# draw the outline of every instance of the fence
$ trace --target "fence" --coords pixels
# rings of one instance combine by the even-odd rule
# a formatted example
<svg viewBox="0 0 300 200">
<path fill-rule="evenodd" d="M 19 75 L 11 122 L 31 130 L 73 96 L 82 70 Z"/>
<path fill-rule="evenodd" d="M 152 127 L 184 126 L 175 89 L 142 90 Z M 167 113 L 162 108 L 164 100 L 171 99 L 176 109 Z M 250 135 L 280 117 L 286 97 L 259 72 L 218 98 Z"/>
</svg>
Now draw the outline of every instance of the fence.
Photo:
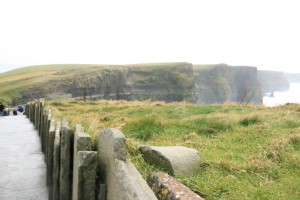
<svg viewBox="0 0 300 200">
<path fill-rule="evenodd" d="M 117 200 L 122 199 L 127 200 L 148 200 L 157 199 L 154 194 L 140 174 L 132 163 L 126 159 L 125 145 L 126 141 L 124 134 L 115 129 L 105 129 L 99 132 L 96 137 L 97 151 L 92 151 L 92 139 L 89 135 L 85 133 L 83 128 L 80 124 L 75 125 L 75 128 L 71 128 L 68 122 L 65 118 L 60 121 L 55 121 L 52 116 L 51 109 L 45 105 L 42 101 L 31 102 L 25 105 L 25 113 L 38 131 L 41 141 L 42 150 L 45 155 L 45 159 L 47 167 L 47 184 L 49 188 L 49 200 L 75 200 L 79 199 L 90 200 Z"/>
</svg>

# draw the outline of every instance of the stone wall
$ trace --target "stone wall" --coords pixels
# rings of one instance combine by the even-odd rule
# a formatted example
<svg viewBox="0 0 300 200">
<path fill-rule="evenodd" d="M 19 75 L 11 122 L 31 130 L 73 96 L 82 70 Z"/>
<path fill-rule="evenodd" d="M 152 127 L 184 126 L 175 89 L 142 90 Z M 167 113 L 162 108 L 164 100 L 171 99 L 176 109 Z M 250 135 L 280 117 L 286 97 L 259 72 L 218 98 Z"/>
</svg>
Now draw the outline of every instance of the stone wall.
<svg viewBox="0 0 300 200">
<path fill-rule="evenodd" d="M 145 181 L 131 162 L 126 159 L 125 142 L 126 141 L 124 136 L 121 132 L 116 129 L 105 129 L 99 132 L 96 137 L 98 150 L 98 157 L 101 173 L 102 174 L 101 181 L 107 184 L 107 199 L 141 200 L 157 199 L 154 194 Z"/>
<path fill-rule="evenodd" d="M 25 109 L 25 113 L 38 131 L 41 141 L 42 150 L 45 155 L 45 159 L 47 167 L 47 183 L 49 190 L 49 200 L 66 200 L 70 199 L 83 200 L 93 200 L 97 199 L 102 200 L 137 199 L 144 200 L 157 199 L 152 191 L 135 167 L 130 161 L 126 160 L 125 143 L 125 137 L 121 132 L 115 129 L 106 129 L 97 134 L 97 143 L 98 151 L 92 151 L 92 138 L 86 133 L 81 125 L 76 125 L 72 129 L 67 120 L 58 121 L 54 120 L 50 109 L 41 101 L 37 101 L 26 104 Z"/>
</svg>

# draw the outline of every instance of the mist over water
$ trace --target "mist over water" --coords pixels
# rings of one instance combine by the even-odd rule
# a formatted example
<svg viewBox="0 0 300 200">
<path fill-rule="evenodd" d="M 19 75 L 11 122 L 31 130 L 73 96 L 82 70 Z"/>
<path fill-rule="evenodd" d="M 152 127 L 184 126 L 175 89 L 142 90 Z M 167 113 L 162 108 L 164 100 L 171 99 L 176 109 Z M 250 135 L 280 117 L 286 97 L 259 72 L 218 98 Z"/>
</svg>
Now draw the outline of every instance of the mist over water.
<svg viewBox="0 0 300 200">
<path fill-rule="evenodd" d="M 289 91 L 283 92 L 274 92 L 274 97 L 266 96 L 263 99 L 263 104 L 266 106 L 271 107 L 281 105 L 288 103 L 296 103 L 300 104 L 300 83 L 292 83 L 291 82 Z"/>
</svg>

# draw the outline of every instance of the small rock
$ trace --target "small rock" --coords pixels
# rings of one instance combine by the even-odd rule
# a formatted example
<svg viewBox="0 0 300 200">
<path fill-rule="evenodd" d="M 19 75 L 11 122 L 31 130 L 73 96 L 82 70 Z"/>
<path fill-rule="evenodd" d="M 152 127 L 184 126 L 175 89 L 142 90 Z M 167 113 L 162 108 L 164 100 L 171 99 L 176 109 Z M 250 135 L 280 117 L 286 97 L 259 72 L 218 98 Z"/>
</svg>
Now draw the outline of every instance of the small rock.
<svg viewBox="0 0 300 200">
<path fill-rule="evenodd" d="M 204 199 L 192 191 L 184 185 L 175 180 L 174 178 L 165 173 L 159 172 L 154 173 L 150 174 L 147 180 L 148 185 L 150 186 L 159 200 L 204 200 Z"/>
<path fill-rule="evenodd" d="M 154 146 L 140 146 L 139 149 L 143 155 L 145 161 L 149 163 L 165 169 L 173 175 L 177 176 L 180 175 L 190 175 L 194 174 L 198 172 L 200 168 L 200 158 L 197 150 L 181 146 L 164 146 L 160 147 Z"/>
</svg>

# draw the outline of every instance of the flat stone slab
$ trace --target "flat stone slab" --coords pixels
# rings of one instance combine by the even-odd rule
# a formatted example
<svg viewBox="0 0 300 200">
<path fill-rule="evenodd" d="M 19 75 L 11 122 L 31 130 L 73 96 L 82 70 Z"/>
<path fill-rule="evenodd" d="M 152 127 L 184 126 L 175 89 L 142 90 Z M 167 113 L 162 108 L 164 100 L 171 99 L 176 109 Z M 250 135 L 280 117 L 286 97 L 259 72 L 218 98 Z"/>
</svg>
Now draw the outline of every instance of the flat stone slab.
<svg viewBox="0 0 300 200">
<path fill-rule="evenodd" d="M 204 199 L 192 191 L 184 185 L 175 180 L 174 178 L 165 173 L 157 172 L 155 173 L 150 174 L 147 180 L 148 185 L 150 186 L 159 200 L 204 200 Z"/>
<path fill-rule="evenodd" d="M 48 190 L 46 184 L 46 167 L 44 154 L 41 151 L 41 144 L 37 132 L 34 127 L 26 117 L 25 115 L 19 115 L 15 116 L 1 116 L 0 119 L 0 182 L 0 199 L 6 199 L 10 200 L 19 199 L 44 200 L 48 199 Z"/>
<path fill-rule="evenodd" d="M 139 149 L 143 156 L 146 162 L 162 168 L 166 170 L 172 174 L 176 176 L 181 175 L 190 175 L 194 174 L 198 172 L 200 168 L 200 158 L 199 154 L 197 150 L 181 146 L 160 146 L 162 147 L 154 146 L 140 146 Z"/>
</svg>

